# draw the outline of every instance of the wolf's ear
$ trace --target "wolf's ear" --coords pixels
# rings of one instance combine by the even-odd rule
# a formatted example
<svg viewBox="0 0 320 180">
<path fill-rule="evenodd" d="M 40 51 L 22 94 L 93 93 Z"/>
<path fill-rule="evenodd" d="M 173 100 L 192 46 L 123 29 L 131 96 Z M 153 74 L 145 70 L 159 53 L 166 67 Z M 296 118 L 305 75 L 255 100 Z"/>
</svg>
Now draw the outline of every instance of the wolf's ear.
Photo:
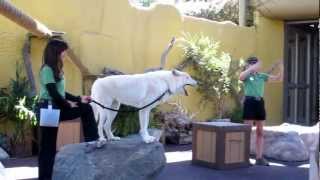
<svg viewBox="0 0 320 180">
<path fill-rule="evenodd" d="M 173 68 L 172 73 L 174 76 L 179 76 L 180 74 L 180 72 L 178 70 L 174 69 Z"/>
</svg>

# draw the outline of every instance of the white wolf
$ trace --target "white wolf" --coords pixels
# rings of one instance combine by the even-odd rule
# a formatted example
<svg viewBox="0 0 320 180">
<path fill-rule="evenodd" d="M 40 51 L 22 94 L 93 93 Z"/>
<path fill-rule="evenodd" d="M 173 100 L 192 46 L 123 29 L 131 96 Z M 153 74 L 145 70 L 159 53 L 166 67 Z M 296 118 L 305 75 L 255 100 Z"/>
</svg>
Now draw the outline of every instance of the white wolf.
<svg viewBox="0 0 320 180">
<path fill-rule="evenodd" d="M 152 108 L 165 101 L 174 94 L 183 94 L 188 95 L 185 86 L 189 85 L 193 86 L 197 84 L 195 80 L 191 78 L 189 74 L 176 70 L 168 71 L 162 70 L 142 74 L 109 76 L 104 78 L 97 79 L 93 84 L 91 91 L 91 95 L 92 99 L 102 104 L 106 107 L 119 110 L 120 104 L 123 104 L 139 108 L 144 106 L 154 101 L 158 98 L 162 96 L 160 100 L 145 108 L 140 110 L 139 111 L 140 134 L 144 142 L 149 143 L 156 141 L 154 137 L 149 135 L 147 130 L 149 123 L 149 114 Z M 99 138 L 98 145 L 103 145 L 106 141 L 104 134 L 105 131 L 108 140 L 120 140 L 120 138 L 113 135 L 111 128 L 112 123 L 118 112 L 105 109 L 98 105 L 92 102 L 91 104 L 94 110 L 95 116 L 98 121 L 98 130 Z"/>
</svg>

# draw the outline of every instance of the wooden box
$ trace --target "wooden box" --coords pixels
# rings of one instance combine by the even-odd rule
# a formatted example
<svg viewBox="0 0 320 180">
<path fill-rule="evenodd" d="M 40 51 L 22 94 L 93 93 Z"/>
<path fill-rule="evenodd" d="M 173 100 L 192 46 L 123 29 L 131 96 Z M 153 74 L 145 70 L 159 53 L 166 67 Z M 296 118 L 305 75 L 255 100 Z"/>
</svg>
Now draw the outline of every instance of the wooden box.
<svg viewBox="0 0 320 180">
<path fill-rule="evenodd" d="M 230 169 L 244 167 L 249 167 L 249 155 L 251 126 L 247 125 L 228 122 L 199 122 L 197 123 L 193 123 L 193 143 L 192 148 L 193 152 L 192 159 L 192 163 L 206 166 L 217 169 Z"/>
<path fill-rule="evenodd" d="M 58 132 L 57 138 L 56 149 L 58 150 L 63 146 L 67 144 L 73 144 L 83 142 L 83 136 L 82 131 L 81 120 L 82 119 L 78 118 L 77 119 L 60 122 Z"/>
</svg>

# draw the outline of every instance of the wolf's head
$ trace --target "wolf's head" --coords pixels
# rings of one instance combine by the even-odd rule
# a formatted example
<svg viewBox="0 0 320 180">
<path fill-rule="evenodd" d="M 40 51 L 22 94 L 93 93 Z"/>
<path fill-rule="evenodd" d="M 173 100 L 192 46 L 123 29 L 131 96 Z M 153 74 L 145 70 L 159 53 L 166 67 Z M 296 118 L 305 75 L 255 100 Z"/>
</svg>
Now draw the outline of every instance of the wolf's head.
<svg viewBox="0 0 320 180">
<path fill-rule="evenodd" d="M 188 85 L 192 86 L 196 86 L 197 84 L 197 83 L 188 73 L 179 71 L 175 69 L 171 71 L 170 77 L 168 80 L 169 89 L 171 93 L 176 94 L 183 94 L 187 96 L 188 96 L 188 91 L 187 93 L 186 86 Z"/>
</svg>

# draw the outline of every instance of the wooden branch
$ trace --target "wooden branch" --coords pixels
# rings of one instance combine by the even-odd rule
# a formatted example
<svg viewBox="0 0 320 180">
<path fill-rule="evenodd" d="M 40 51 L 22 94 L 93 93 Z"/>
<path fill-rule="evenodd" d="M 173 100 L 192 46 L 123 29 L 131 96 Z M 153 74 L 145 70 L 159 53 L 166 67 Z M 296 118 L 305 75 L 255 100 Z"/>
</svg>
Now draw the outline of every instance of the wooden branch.
<svg viewBox="0 0 320 180">
<path fill-rule="evenodd" d="M 164 69 L 165 63 L 166 65 L 167 57 L 175 42 L 175 37 L 173 37 L 170 42 L 165 49 L 162 54 L 160 60 L 160 65 L 159 67 L 146 69 L 144 72 L 148 72 L 160 70 Z"/>
<path fill-rule="evenodd" d="M 164 51 L 161 56 L 160 63 L 161 61 L 160 66 L 161 67 L 159 68 L 164 69 L 164 67 L 166 63 L 167 57 L 175 42 L 175 37 L 173 37 L 168 45 Z"/>
<path fill-rule="evenodd" d="M 17 24 L 22 27 L 26 29 L 35 35 L 39 37 L 50 37 L 52 36 L 52 32 L 43 24 L 30 16 L 26 14 L 19 9 L 17 8 L 10 2 L 6 0 L 0 0 L 0 14 L 1 14 Z"/>
<path fill-rule="evenodd" d="M 31 96 L 35 96 L 37 93 L 35 82 L 34 75 L 32 68 L 31 57 L 30 55 L 31 51 L 31 35 L 29 32 L 26 36 L 26 39 L 23 46 L 22 54 L 25 68 L 27 75 L 27 77 L 31 87 Z"/>
</svg>

